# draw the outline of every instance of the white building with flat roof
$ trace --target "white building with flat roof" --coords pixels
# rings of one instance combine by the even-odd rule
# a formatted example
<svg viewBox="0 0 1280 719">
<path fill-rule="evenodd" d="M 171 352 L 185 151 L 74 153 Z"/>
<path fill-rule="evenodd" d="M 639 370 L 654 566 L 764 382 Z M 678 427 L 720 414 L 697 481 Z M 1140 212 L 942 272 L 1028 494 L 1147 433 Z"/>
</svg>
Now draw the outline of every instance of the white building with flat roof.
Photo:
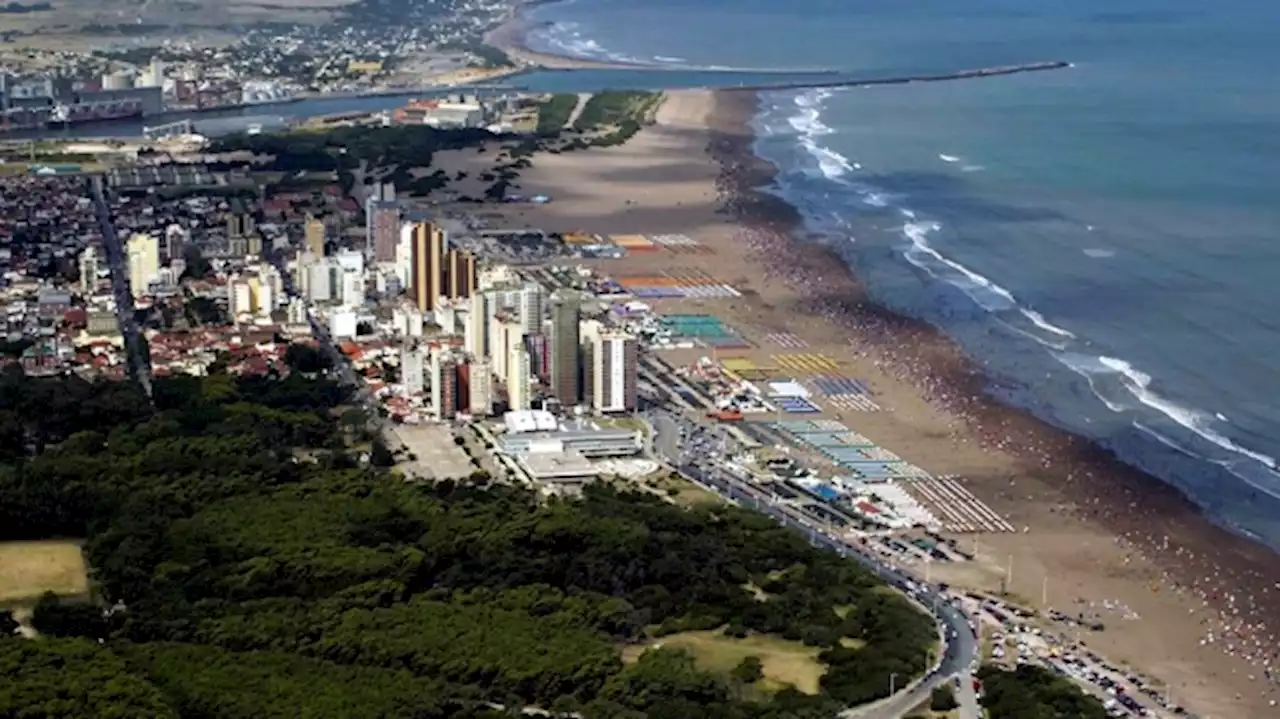
<svg viewBox="0 0 1280 719">
<path fill-rule="evenodd" d="M 580 484 L 594 480 L 599 475 L 596 467 L 584 456 L 575 452 L 533 452 L 519 456 L 516 461 L 531 478 L 537 481 L 558 484 Z"/>
<path fill-rule="evenodd" d="M 643 441 L 641 433 L 637 431 L 610 429 L 596 430 L 534 431 L 502 434 L 498 439 L 497 447 L 500 452 L 511 455 L 520 455 L 532 452 L 549 452 L 558 453 L 575 452 L 587 457 L 621 457 L 639 455 L 643 449 Z"/>
</svg>

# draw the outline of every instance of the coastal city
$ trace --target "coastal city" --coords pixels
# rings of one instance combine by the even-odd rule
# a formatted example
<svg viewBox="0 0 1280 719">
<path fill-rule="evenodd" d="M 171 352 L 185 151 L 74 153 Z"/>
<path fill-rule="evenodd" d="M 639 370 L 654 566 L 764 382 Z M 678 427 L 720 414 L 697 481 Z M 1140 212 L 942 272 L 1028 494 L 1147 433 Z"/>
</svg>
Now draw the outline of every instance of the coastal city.
<svg viewBox="0 0 1280 719">
<path fill-rule="evenodd" d="M 98 139 L 0 139 L 0 306 L 0 679 L 30 691 L 0 691 L 0 715 L 80 716 L 765 717 L 841 716 L 845 719 L 1220 718 L 1280 712 L 1280 655 L 1268 624 L 1275 577 L 1216 560 L 1118 484 L 1099 493 L 1086 482 L 1102 459 L 1057 460 L 1039 425 L 1026 433 L 962 393 L 974 371 L 939 372 L 953 356 L 922 339 L 930 332 L 872 305 L 823 242 L 796 242 L 794 212 L 763 191 L 777 172 L 751 155 L 755 90 L 538 92 L 502 83 L 534 64 L 485 41 L 516 10 L 498 0 L 363 1 L 272 24 L 250 23 L 218 44 L 184 37 L 144 44 L 150 25 L 101 48 L 42 47 L 38 10 L 20 12 L 28 48 L 0 50 L 0 134 L 142 118 L 141 134 Z M 183 113 L 382 92 L 404 98 L 394 110 L 342 113 L 205 137 Z M 1052 61 L 929 77 L 973 79 L 1069 66 Z"/>
<path fill-rule="evenodd" d="M 329 370 L 350 384 L 378 435 L 375 452 L 387 453 L 408 482 L 441 482 L 487 477 L 551 496 L 578 496 L 589 482 L 611 481 L 685 507 L 728 501 L 763 511 L 844 555 L 863 558 L 920 603 L 953 605 L 963 613 L 941 614 L 949 648 L 908 697 L 922 702 L 951 672 L 960 672 L 960 697 L 974 702 L 967 661 L 1046 667 L 1096 694 L 1112 716 L 1173 717 L 1187 713 L 1158 682 L 1099 657 L 1081 637 L 1131 613 L 1119 606 L 1021 607 L 998 594 L 954 590 L 934 579 L 978 559 L 966 536 L 1017 533 L 1020 529 L 973 494 L 960 477 L 932 474 L 860 433 L 861 418 L 892 410 L 874 388 L 796 333 L 731 323 L 713 309 L 742 300 L 743 290 L 691 261 L 714 261 L 715 249 L 689 234 L 602 234 L 504 226 L 493 213 L 424 203 L 391 182 L 364 182 L 357 195 L 321 175 L 305 184 L 273 185 L 270 171 L 243 173 L 185 161 L 108 170 L 104 175 L 37 173 L 4 178 L 6 357 L 31 377 L 76 374 L 149 383 L 175 374 L 275 376 Z M 556 198 L 503 192 L 490 207 L 501 210 L 556 203 Z M 569 103 L 554 97 L 533 104 L 536 126 Z M 518 112 L 520 98 L 477 104 L 485 114 Z M 595 105 L 572 110 L 591 117 L 609 114 Z M 960 633 L 979 639 L 967 651 Z M 960 716 L 979 716 L 971 702 Z"/>
<path fill-rule="evenodd" d="M 142 118 L 155 125 L 168 114 L 279 104 L 311 97 L 419 90 L 433 86 L 456 87 L 498 79 L 523 69 L 501 51 L 480 43 L 481 36 L 509 14 L 509 5 L 501 2 L 405 2 L 403 13 L 392 18 L 351 8 L 345 21 L 252 28 L 225 43 L 210 44 L 168 39 L 143 47 L 135 39 L 117 48 L 76 50 L 35 47 L 0 52 L 0 132 L 78 126 L 86 123 Z"/>
</svg>

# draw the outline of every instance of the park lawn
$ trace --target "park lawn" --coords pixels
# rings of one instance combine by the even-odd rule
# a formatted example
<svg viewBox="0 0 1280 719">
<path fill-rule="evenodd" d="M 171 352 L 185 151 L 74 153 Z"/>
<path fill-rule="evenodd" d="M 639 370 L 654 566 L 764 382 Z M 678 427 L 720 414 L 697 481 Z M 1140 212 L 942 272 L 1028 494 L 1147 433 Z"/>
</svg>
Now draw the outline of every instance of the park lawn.
<svg viewBox="0 0 1280 719">
<path fill-rule="evenodd" d="M 0 542 L 0 602 L 11 602 L 36 599 L 46 591 L 62 596 L 83 596 L 89 593 L 88 567 L 81 550 L 80 542 L 73 540 Z"/>
<path fill-rule="evenodd" d="M 623 652 L 623 662 L 633 662 L 649 648 L 663 647 L 683 649 L 693 656 L 699 666 L 709 671 L 726 675 L 748 656 L 758 656 L 763 666 L 764 679 L 759 682 L 760 688 L 770 691 L 778 691 L 789 685 L 806 694 L 818 694 L 819 680 L 827 668 L 817 658 L 821 649 L 767 635 L 753 635 L 740 639 L 728 636 L 719 630 L 682 632 L 666 636 L 644 645 L 626 647 Z"/>
<path fill-rule="evenodd" d="M 719 495 L 704 489 L 680 477 L 671 475 L 664 470 L 665 476 L 659 477 L 650 482 L 654 488 L 670 497 L 678 505 L 684 507 L 693 507 L 720 504 L 724 501 Z M 675 494 L 670 494 L 671 490 L 675 490 Z"/>
</svg>

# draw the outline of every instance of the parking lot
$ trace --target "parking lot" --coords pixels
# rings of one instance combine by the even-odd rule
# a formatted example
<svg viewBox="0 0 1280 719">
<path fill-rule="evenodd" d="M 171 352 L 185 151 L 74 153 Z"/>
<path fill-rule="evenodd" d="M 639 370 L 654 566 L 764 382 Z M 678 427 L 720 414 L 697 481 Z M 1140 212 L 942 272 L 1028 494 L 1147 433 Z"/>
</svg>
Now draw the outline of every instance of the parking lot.
<svg viewBox="0 0 1280 719">
<path fill-rule="evenodd" d="M 456 444 L 448 427 L 441 425 L 398 425 L 394 431 L 406 448 L 417 459 L 407 459 L 398 466 L 409 476 L 430 479 L 460 479 L 469 476 L 475 468 L 466 453 Z"/>
</svg>

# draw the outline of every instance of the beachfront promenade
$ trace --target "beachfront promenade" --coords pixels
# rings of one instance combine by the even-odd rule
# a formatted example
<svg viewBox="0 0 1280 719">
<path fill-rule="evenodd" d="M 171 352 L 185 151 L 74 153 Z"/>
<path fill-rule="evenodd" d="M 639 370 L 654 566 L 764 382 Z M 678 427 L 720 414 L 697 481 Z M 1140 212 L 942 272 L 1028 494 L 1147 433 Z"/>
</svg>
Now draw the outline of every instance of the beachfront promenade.
<svg viewBox="0 0 1280 719">
<path fill-rule="evenodd" d="M 762 513 L 804 536 L 814 545 L 858 562 L 934 616 L 939 626 L 941 655 L 933 668 L 921 678 L 894 691 L 882 701 L 848 709 L 840 715 L 840 719 L 900 719 L 929 697 L 934 689 L 956 679 L 969 689 L 958 693 L 962 719 L 977 719 L 980 715 L 969 672 L 977 657 L 978 645 L 965 614 L 945 597 L 926 584 L 821 528 L 820 521 L 778 500 L 713 459 L 691 453 L 681 439 L 681 423 L 690 421 L 672 412 L 654 408 L 645 417 L 653 429 L 652 446 L 654 453 L 687 480 L 736 504 Z M 737 443 L 726 428 L 718 426 L 705 427 L 727 455 Z M 646 369 L 642 374 L 654 388 L 670 388 L 676 377 L 669 374 L 658 375 Z M 669 400 L 676 408 L 687 404 L 675 390 L 666 390 L 666 397 L 651 397 L 651 401 L 661 408 Z"/>
</svg>

